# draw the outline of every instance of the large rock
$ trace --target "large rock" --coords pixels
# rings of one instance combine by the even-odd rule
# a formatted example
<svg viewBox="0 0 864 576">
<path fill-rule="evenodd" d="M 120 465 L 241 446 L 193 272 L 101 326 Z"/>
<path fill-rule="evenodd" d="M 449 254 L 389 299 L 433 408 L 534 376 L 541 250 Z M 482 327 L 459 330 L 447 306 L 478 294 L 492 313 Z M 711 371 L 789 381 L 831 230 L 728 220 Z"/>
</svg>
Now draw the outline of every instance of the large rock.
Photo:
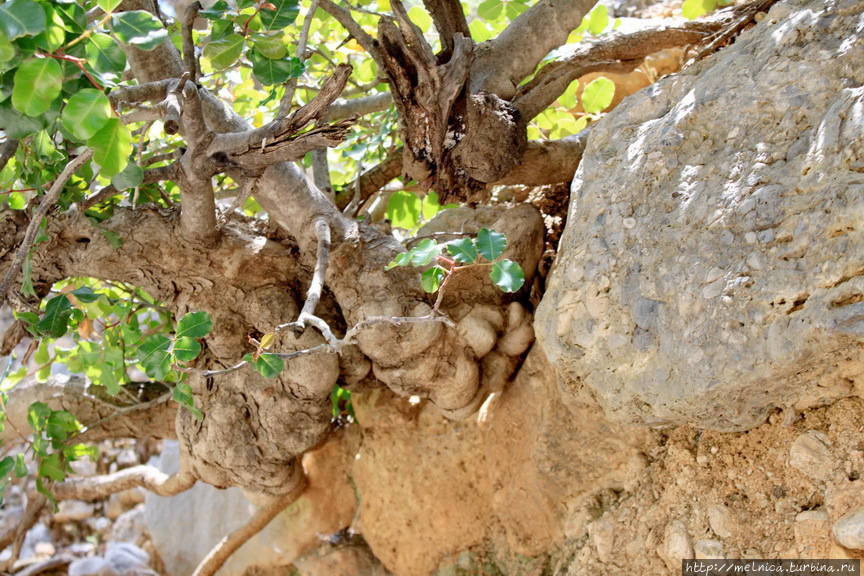
<svg viewBox="0 0 864 576">
<path fill-rule="evenodd" d="M 864 200 L 864 6 L 859 0 L 793 1 L 774 5 L 763 22 L 741 35 L 731 47 L 631 97 L 595 127 L 572 188 L 571 206 L 557 264 L 534 324 L 540 341 L 560 374 L 560 387 L 568 405 L 579 405 L 594 397 L 615 420 L 652 424 L 681 423 L 726 430 L 753 427 L 774 407 L 805 408 L 862 392 L 861 342 L 864 337 L 864 238 L 861 222 Z"/>
</svg>

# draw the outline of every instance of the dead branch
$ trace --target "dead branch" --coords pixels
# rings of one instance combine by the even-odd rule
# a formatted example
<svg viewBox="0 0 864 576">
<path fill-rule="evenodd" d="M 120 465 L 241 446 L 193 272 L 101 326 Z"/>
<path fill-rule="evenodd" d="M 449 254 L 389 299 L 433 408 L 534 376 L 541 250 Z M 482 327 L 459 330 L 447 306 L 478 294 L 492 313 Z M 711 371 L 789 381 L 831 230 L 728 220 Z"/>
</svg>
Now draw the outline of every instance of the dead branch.
<svg viewBox="0 0 864 576">
<path fill-rule="evenodd" d="M 214 576 L 235 551 L 247 541 L 262 530 L 283 510 L 295 502 L 303 493 L 309 484 L 298 458 L 295 462 L 295 477 L 298 481 L 292 490 L 274 500 L 260 509 L 247 524 L 224 537 L 199 564 L 192 576 Z"/>
<path fill-rule="evenodd" d="M 0 303 L 4 300 L 12 279 L 19 272 L 26 257 L 33 245 L 43 218 L 45 217 L 49 210 L 56 202 L 67 181 L 74 173 L 79 168 L 93 156 L 93 149 L 88 149 L 69 162 L 58 177 L 33 213 L 30 223 L 27 228 L 24 238 L 17 251 L 9 270 L 0 285 Z"/>
<path fill-rule="evenodd" d="M 296 54 L 301 63 L 307 60 L 306 49 L 310 30 L 314 15 L 318 7 L 319 0 L 312 0 L 311 5 L 304 19 L 304 20 L 297 46 Z M 287 116 L 291 108 L 297 84 L 297 77 L 288 80 L 285 84 L 285 92 L 280 102 L 280 106 L 276 117 L 283 117 Z"/>
</svg>

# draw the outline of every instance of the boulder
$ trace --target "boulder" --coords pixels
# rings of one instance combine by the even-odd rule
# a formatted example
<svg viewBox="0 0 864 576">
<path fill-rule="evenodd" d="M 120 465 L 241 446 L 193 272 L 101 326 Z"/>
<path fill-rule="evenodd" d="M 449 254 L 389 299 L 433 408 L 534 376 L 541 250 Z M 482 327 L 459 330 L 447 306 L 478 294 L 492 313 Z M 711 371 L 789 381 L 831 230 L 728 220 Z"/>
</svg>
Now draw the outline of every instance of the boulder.
<svg viewBox="0 0 864 576">
<path fill-rule="evenodd" d="M 804 409 L 861 393 L 864 371 L 860 346 L 864 335 L 864 270 L 857 255 L 864 253 L 864 230 L 859 222 L 864 205 L 864 34 L 861 23 L 864 5 L 856 0 L 820 1 L 793 0 L 774 5 L 762 22 L 740 35 L 732 46 L 632 96 L 595 126 L 573 185 L 567 225 L 549 286 L 534 321 L 539 340 L 560 375 L 560 390 L 569 406 L 598 402 L 613 420 L 655 425 L 691 423 L 704 429 L 739 430 L 758 425 L 774 408 Z"/>
</svg>

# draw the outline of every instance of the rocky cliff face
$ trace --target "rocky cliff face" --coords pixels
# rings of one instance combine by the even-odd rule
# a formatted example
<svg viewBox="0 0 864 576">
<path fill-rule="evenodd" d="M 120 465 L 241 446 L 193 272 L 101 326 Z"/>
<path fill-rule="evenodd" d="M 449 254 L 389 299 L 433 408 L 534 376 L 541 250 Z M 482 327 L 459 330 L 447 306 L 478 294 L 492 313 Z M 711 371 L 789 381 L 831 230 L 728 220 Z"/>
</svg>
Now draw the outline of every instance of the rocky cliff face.
<svg viewBox="0 0 864 576">
<path fill-rule="evenodd" d="M 306 461 L 317 486 L 273 523 L 287 528 L 246 545 L 245 568 L 235 564 L 232 574 L 277 574 L 254 564 L 291 564 L 303 574 L 651 574 L 678 574 L 681 558 L 859 558 L 864 550 L 864 449 L 861 340 L 864 335 L 864 60 L 864 6 L 857 0 L 793 0 L 775 5 L 759 25 L 743 34 L 731 47 L 632 96 L 595 127 L 572 189 L 570 212 L 555 268 L 533 324 L 538 338 L 515 377 L 469 420 L 449 421 L 431 405 L 377 392 L 354 396 L 360 425 Z M 312 510 L 329 510 L 310 531 L 301 528 Z"/>
<path fill-rule="evenodd" d="M 741 36 L 730 48 L 631 97 L 596 126 L 573 185 L 569 217 L 552 282 L 537 314 L 537 335 L 562 377 L 561 392 L 574 403 L 595 397 L 611 419 L 654 425 L 692 423 L 700 427 L 731 430 L 762 424 L 772 408 L 807 408 L 861 392 L 860 342 L 864 332 L 864 270 L 857 255 L 864 252 L 860 218 L 864 202 L 864 52 L 859 2 L 786 3 L 776 5 L 761 24 Z"/>
</svg>

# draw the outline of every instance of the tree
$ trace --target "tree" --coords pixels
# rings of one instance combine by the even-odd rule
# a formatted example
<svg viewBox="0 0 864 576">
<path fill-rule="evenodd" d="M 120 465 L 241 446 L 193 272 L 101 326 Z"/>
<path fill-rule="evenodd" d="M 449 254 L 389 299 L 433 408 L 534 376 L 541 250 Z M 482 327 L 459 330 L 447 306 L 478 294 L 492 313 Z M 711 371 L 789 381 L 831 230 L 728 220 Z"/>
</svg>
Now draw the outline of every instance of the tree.
<svg viewBox="0 0 864 576">
<path fill-rule="evenodd" d="M 474 222 L 402 243 L 372 218 L 371 204 L 385 201 L 403 240 L 415 234 L 419 216 L 431 217 L 445 203 L 484 203 L 495 185 L 561 183 L 571 179 L 591 130 L 583 128 L 611 103 L 609 80 L 583 87 L 580 115 L 573 115 L 579 77 L 588 72 L 628 72 L 660 48 L 697 45 L 696 58 L 718 48 L 771 2 L 760 0 L 705 20 L 621 34 L 594 0 L 485 1 L 468 11 L 456 0 L 429 0 L 408 10 L 400 0 L 362 2 L 361 6 L 318 0 L 302 8 L 296 0 L 218 2 L 204 10 L 198 3 L 157 6 L 146 0 L 97 0 L 63 3 L 12 0 L 0 5 L 1 127 L 0 171 L 5 207 L 0 214 L 0 297 L 15 309 L 18 320 L 3 338 L 2 355 L 29 336 L 44 382 L 4 390 L 5 445 L 25 441 L 38 464 L 36 497 L 22 528 L 48 499 L 97 498 L 136 484 L 169 496 L 201 480 L 220 487 L 238 486 L 264 507 L 249 529 L 231 536 L 197 570 L 211 575 L 241 542 L 304 491 L 301 455 L 327 439 L 333 416 L 344 408 L 345 391 L 387 386 L 400 394 L 427 397 L 452 418 L 466 417 L 512 376 L 531 341 L 531 290 L 542 245 L 538 214 L 515 210 L 484 227 Z M 89 453 L 85 443 L 116 436 L 176 437 L 181 443 L 182 469 L 171 477 L 142 466 L 102 478 L 67 479 L 68 462 Z M 63 363 L 92 381 L 85 387 L 45 382 L 52 363 Z M 27 472 L 23 454 L 1 460 L 2 481 Z M 411 182 L 395 193 L 384 186 L 398 177 Z M 66 335 L 75 342 L 71 349 L 51 345 Z M 21 530 L 3 537 L 3 547 L 22 538 Z"/>
</svg>

